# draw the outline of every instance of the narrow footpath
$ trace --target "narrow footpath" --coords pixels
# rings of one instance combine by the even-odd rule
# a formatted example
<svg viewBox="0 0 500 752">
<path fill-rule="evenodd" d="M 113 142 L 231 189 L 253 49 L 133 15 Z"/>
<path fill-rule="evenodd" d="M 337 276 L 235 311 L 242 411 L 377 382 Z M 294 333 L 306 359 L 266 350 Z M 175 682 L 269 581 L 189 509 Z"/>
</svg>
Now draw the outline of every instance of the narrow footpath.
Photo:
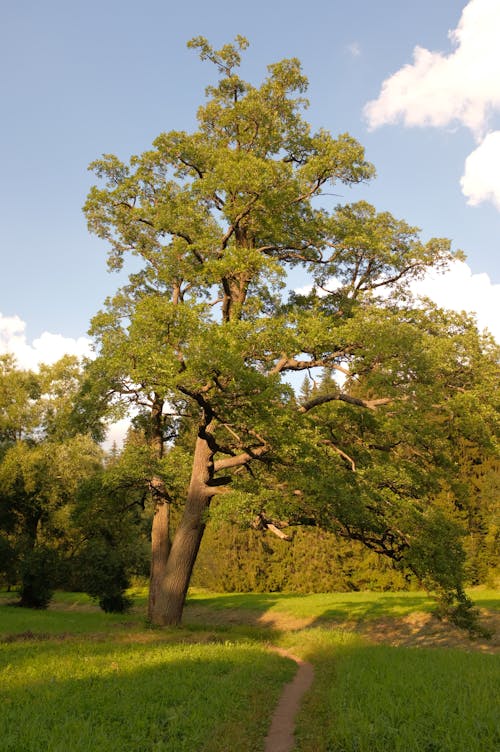
<svg viewBox="0 0 500 752">
<path fill-rule="evenodd" d="M 294 745 L 294 739 L 295 719 L 304 693 L 311 687 L 314 676 L 313 666 L 283 649 L 272 647 L 271 650 L 291 659 L 297 664 L 298 670 L 293 680 L 285 686 L 272 718 L 270 729 L 266 738 L 264 752 L 292 752 Z"/>
</svg>

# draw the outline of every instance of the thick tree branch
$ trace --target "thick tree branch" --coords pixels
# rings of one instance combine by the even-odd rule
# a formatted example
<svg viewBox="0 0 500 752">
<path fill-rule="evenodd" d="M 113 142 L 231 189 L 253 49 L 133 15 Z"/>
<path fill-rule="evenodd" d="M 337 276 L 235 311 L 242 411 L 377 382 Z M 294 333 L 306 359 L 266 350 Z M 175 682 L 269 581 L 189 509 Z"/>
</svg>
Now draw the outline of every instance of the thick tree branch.
<svg viewBox="0 0 500 752">
<path fill-rule="evenodd" d="M 332 361 L 343 358 L 350 353 L 351 348 L 347 348 L 335 352 L 322 358 L 314 358 L 310 360 L 299 360 L 293 357 L 288 357 L 284 353 L 270 371 L 271 374 L 278 373 L 285 371 L 297 371 L 306 370 L 319 367 L 335 367 L 336 370 L 344 370 L 340 366 L 332 365 Z"/>
<path fill-rule="evenodd" d="M 214 462 L 214 472 L 218 472 L 219 470 L 232 468 L 246 465 L 253 460 L 258 458 L 267 453 L 271 448 L 267 445 L 263 445 L 255 448 L 249 448 L 246 452 L 233 456 L 218 460 Z"/>
<path fill-rule="evenodd" d="M 186 167 L 195 171 L 199 178 L 202 179 L 204 175 L 202 171 L 195 165 L 189 162 L 185 159 L 180 156 L 178 156 L 179 161 Z"/>
<path fill-rule="evenodd" d="M 239 213 L 232 223 L 223 237 L 221 243 L 221 248 L 224 250 L 227 246 L 229 240 L 236 230 L 241 220 L 245 218 L 250 212 L 253 206 L 259 197 L 257 193 L 251 200 L 249 204 Z"/>
<path fill-rule="evenodd" d="M 301 414 L 307 412 L 317 406 L 332 401 L 342 401 L 354 405 L 373 410 L 382 405 L 388 404 L 392 402 L 392 398 L 383 398 L 368 400 L 366 400 L 352 396 L 342 392 L 337 392 L 318 396 L 305 402 L 299 406 L 298 410 Z"/>
</svg>

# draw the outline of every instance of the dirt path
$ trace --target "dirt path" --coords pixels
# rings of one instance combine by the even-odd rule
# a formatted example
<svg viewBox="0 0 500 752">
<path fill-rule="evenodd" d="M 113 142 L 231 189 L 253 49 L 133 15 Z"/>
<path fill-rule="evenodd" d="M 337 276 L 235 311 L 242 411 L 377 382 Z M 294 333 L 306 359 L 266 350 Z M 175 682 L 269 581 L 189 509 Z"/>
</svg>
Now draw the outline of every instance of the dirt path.
<svg viewBox="0 0 500 752">
<path fill-rule="evenodd" d="M 298 669 L 294 679 L 285 686 L 272 718 L 270 729 L 266 738 L 264 752 L 292 752 L 294 745 L 294 738 L 295 718 L 300 706 L 302 697 L 312 684 L 314 673 L 313 666 L 283 649 L 272 647 L 271 650 L 291 659 L 296 662 Z"/>
</svg>

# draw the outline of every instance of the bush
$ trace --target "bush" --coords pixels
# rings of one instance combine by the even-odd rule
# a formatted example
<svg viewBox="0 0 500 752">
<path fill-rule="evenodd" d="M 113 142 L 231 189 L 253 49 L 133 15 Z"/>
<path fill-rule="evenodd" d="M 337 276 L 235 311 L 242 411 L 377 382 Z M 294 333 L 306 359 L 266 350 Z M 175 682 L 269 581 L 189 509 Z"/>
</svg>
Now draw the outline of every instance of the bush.
<svg viewBox="0 0 500 752">
<path fill-rule="evenodd" d="M 131 605 L 131 601 L 125 594 L 126 589 L 131 585 L 127 571 L 127 552 L 113 547 L 103 540 L 93 540 L 88 543 L 80 558 L 82 584 L 85 592 L 98 601 L 99 605 L 104 611 L 122 613 L 128 610 Z"/>
<path fill-rule="evenodd" d="M 25 554 L 20 563 L 20 606 L 30 608 L 43 609 L 47 608 L 52 598 L 54 590 L 54 585 L 57 575 L 57 556 L 55 552 L 45 547 L 39 546 Z"/>
</svg>

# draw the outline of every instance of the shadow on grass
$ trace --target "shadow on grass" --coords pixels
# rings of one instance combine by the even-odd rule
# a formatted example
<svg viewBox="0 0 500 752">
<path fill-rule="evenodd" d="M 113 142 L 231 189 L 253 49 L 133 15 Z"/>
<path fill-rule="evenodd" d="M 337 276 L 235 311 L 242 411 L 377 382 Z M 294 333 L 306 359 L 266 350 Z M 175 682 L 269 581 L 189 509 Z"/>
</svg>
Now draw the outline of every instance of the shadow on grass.
<svg viewBox="0 0 500 752">
<path fill-rule="evenodd" d="M 261 747 L 269 723 L 270 715 L 285 682 L 289 680 L 296 667 L 289 661 L 263 651 L 257 646 L 231 643 L 126 645 L 100 645 L 89 641 L 84 644 L 15 644 L 2 646 L 4 681 L 1 688 L 0 738 L 2 752 L 38 752 L 42 750 L 70 749 L 74 752 L 114 752 L 119 749 L 135 752 L 158 750 L 165 752 L 232 752 L 236 749 L 248 752 Z"/>
<path fill-rule="evenodd" d="M 406 614 L 416 611 L 431 611 L 434 604 L 431 598 L 421 593 L 393 593 L 355 592 L 307 595 L 281 593 L 277 594 L 265 593 L 207 595 L 196 593 L 189 598 L 187 604 L 188 608 L 199 607 L 217 612 L 224 611 L 252 611 L 257 619 L 267 613 L 274 611 L 299 618 L 308 618 L 315 623 L 365 620 Z"/>
<path fill-rule="evenodd" d="M 370 642 L 417 647 L 448 647 L 494 653 L 500 648 L 500 615 L 490 607 L 496 601 L 489 592 L 483 601 L 491 610 L 482 617 L 481 623 L 493 639 L 476 636 L 472 639 L 468 632 L 436 618 L 433 614 L 436 604 L 431 597 L 421 593 L 389 593 L 357 592 L 308 595 L 284 594 L 225 594 L 217 596 L 200 593 L 193 594 L 185 610 L 184 622 L 189 625 L 210 624 L 221 628 L 225 625 L 247 625 L 255 630 L 270 629 L 276 633 L 317 627 L 354 631 L 362 635 Z"/>
<path fill-rule="evenodd" d="M 144 619 L 138 614 L 106 614 L 99 610 L 87 611 L 71 610 L 39 610 L 19 607 L 15 605 L 0 605 L 0 642 L 6 635 L 31 632 L 53 635 L 65 633 L 85 635 L 91 633 L 111 633 L 144 625 Z"/>
<path fill-rule="evenodd" d="M 500 736 L 496 701 L 499 661 L 498 657 L 452 650 L 418 650 L 382 645 L 364 645 L 352 634 L 336 635 L 323 629 L 301 633 L 303 655 L 315 665 L 316 681 L 304 704 L 298 720 L 296 752 L 316 752 L 320 750 L 342 750 L 346 752 L 386 752 L 390 750 L 410 750 L 414 752 L 496 752 L 500 747 Z"/>
</svg>

